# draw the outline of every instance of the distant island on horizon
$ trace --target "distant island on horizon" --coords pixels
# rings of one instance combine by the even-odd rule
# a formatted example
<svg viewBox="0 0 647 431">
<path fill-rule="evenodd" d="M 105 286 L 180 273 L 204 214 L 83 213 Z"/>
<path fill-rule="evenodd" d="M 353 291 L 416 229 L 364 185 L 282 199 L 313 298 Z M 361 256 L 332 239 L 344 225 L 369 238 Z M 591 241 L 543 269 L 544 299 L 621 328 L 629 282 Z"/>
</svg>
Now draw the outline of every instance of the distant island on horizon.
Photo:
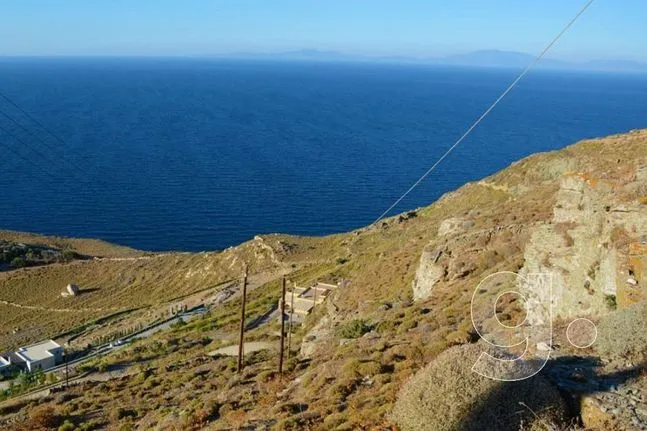
<svg viewBox="0 0 647 431">
<path fill-rule="evenodd" d="M 0 55 L 0 59 L 61 58 L 177 58 L 284 61 L 338 62 L 351 63 L 408 64 L 474 67 L 523 69 L 534 61 L 536 56 L 528 53 L 493 49 L 487 50 L 478 50 L 465 53 L 434 57 L 394 55 L 375 56 L 340 52 L 340 51 L 312 49 L 301 49 L 300 50 L 269 52 L 251 52 L 198 53 L 182 55 L 33 55 Z M 549 58 L 542 58 L 534 69 L 576 71 L 621 72 L 640 74 L 647 73 L 647 61 L 620 59 L 595 59 L 583 61 L 571 61 Z"/>
<path fill-rule="evenodd" d="M 514 68 L 523 68 L 530 64 L 537 56 L 522 52 L 498 50 L 497 49 L 472 51 L 467 53 L 437 57 L 391 56 L 372 56 L 314 49 L 302 49 L 298 50 L 269 53 L 249 52 L 235 52 L 223 54 L 209 55 L 213 57 L 245 59 L 292 60 L 327 61 L 332 62 L 364 62 L 397 63 L 432 64 L 454 66 L 503 67 Z M 544 58 L 538 63 L 537 68 L 548 69 L 630 72 L 647 73 L 647 62 L 629 60 L 597 59 L 579 62 L 574 62 L 548 58 Z"/>
</svg>

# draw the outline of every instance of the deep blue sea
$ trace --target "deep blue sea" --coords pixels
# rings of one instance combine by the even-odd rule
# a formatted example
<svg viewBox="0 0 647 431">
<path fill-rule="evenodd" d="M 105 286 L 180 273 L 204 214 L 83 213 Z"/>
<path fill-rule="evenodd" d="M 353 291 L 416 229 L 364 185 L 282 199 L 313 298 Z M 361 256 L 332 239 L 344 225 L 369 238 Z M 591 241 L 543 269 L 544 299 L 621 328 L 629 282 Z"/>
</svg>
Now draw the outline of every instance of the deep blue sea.
<svg viewBox="0 0 647 431">
<path fill-rule="evenodd" d="M 16 108 L 0 98 L 0 228 L 71 236 L 94 237 L 147 250 L 212 250 L 234 245 L 261 233 L 277 232 L 318 235 L 348 230 L 371 223 L 451 145 L 514 78 L 517 70 L 456 68 L 414 65 L 306 63 L 178 59 L 1 59 L 0 64 L 0 90 L 53 134 L 54 138 Z M 399 212 L 431 203 L 443 193 L 504 168 L 513 161 L 533 153 L 561 148 L 578 140 L 647 127 L 647 75 L 533 71 L 457 150 L 393 212 Z"/>
</svg>

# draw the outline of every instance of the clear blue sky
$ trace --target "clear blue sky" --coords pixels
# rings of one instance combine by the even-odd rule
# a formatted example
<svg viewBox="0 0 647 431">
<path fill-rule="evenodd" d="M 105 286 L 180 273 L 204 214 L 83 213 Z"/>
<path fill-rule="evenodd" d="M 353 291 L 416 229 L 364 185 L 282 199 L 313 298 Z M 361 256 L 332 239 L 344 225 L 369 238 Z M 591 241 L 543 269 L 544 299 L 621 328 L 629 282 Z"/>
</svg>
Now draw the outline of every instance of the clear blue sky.
<svg viewBox="0 0 647 431">
<path fill-rule="evenodd" d="M 0 55 L 195 55 L 234 52 L 267 52 L 309 48 L 372 55 L 401 55 L 432 56 L 457 53 L 480 49 L 514 50 L 535 53 L 541 49 L 582 5 L 582 0 L 300 0 L 0 0 Z M 579 60 L 595 58 L 647 60 L 647 0 L 596 0 L 591 9 L 554 50 L 552 57 Z"/>
</svg>

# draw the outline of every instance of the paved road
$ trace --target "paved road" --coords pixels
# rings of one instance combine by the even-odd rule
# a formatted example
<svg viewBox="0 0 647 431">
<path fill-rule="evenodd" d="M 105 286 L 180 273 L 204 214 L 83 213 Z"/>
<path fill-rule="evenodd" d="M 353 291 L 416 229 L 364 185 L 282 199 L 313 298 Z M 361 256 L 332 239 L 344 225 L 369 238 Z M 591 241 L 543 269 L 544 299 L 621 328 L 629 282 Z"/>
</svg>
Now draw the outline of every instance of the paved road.
<svg viewBox="0 0 647 431">
<path fill-rule="evenodd" d="M 123 344 L 117 346 L 107 345 L 99 346 L 95 351 L 67 363 L 68 367 L 74 366 L 98 357 L 104 356 L 127 346 L 129 341 L 149 337 L 158 332 L 168 329 L 181 318 L 186 322 L 192 320 L 209 310 L 204 304 L 197 309 L 176 316 L 163 322 L 153 324 L 149 327 L 138 333 L 122 338 Z M 52 385 L 46 386 L 5 401 L 9 402 L 21 399 L 36 399 L 49 394 L 50 389 L 62 386 L 62 382 Z M 211 301 L 211 305 L 219 305 L 230 301 L 240 296 L 240 291 L 232 285 L 225 288 L 224 294 Z M 116 376 L 110 373 L 93 373 L 79 376 L 70 379 L 70 383 L 85 381 L 104 381 Z M 259 342 L 244 343 L 244 353 L 251 353 L 257 351 L 276 348 L 275 343 Z M 266 323 L 279 313 L 276 307 L 272 307 L 269 311 L 251 323 L 249 327 L 257 327 Z M 248 292 L 276 278 L 276 273 L 269 276 L 249 278 Z M 222 348 L 208 354 L 217 355 L 238 356 L 238 344 Z M 50 372 L 64 371 L 66 364 L 62 364 L 47 371 Z M 0 390 L 9 386 L 9 382 L 0 382 Z M 279 272 L 279 276 L 290 271 L 284 270 Z"/>
<path fill-rule="evenodd" d="M 262 342 L 247 342 L 243 344 L 243 350 L 245 354 L 253 353 L 254 352 L 263 350 L 276 349 L 276 343 Z M 224 347 L 208 353 L 208 356 L 216 356 L 220 355 L 229 356 L 238 356 L 238 344 L 233 345 Z"/>
<path fill-rule="evenodd" d="M 124 337 L 123 341 L 129 341 L 149 337 L 154 334 L 161 331 L 169 329 L 174 324 L 178 322 L 181 317 L 186 323 L 202 315 L 206 310 L 206 308 L 200 311 L 188 312 L 177 316 L 171 320 L 153 326 L 144 331 L 130 337 Z"/>
</svg>

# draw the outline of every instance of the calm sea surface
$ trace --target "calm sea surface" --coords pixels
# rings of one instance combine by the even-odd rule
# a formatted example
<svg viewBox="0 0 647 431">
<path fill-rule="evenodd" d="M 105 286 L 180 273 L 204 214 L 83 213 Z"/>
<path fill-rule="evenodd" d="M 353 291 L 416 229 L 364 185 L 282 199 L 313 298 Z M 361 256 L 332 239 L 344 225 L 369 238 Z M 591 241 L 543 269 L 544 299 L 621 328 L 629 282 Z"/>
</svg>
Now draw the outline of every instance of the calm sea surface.
<svg viewBox="0 0 647 431">
<path fill-rule="evenodd" d="M 0 90 L 61 140 L 54 138 L 8 102 L 0 99 L 0 111 L 18 121 L 19 126 L 0 113 L 0 228 L 72 236 L 95 237 L 148 250 L 189 250 L 220 249 L 246 240 L 258 233 L 279 232 L 317 235 L 353 229 L 371 223 L 452 144 L 509 83 L 518 71 L 397 65 L 140 59 L 1 59 L 0 64 Z M 429 178 L 398 207 L 396 212 L 429 204 L 445 192 L 492 173 L 531 153 L 561 148 L 580 139 L 647 127 L 647 76 L 636 75 L 537 71 L 530 74 L 473 134 Z"/>
</svg>

